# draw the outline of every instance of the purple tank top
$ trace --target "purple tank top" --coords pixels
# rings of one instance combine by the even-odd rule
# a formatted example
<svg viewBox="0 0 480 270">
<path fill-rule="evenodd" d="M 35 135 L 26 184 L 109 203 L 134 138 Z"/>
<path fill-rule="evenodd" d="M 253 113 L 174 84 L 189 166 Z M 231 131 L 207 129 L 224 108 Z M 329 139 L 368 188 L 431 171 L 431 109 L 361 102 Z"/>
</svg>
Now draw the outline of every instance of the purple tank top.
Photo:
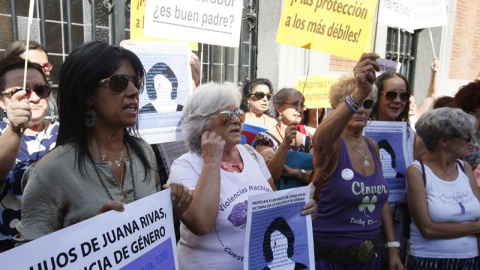
<svg viewBox="0 0 480 270">
<path fill-rule="evenodd" d="M 354 170 L 351 164 L 345 144 L 342 138 L 339 139 L 340 145 L 339 160 L 336 169 L 325 182 L 317 198 L 318 213 L 313 222 L 314 241 L 327 242 L 333 242 L 356 239 L 371 239 L 379 234 L 381 225 L 380 217 L 384 205 L 388 198 L 388 190 L 387 185 L 382 173 L 377 156 L 371 145 L 366 141 L 370 152 L 373 157 L 375 165 L 375 172 L 369 176 L 364 176 Z"/>
</svg>

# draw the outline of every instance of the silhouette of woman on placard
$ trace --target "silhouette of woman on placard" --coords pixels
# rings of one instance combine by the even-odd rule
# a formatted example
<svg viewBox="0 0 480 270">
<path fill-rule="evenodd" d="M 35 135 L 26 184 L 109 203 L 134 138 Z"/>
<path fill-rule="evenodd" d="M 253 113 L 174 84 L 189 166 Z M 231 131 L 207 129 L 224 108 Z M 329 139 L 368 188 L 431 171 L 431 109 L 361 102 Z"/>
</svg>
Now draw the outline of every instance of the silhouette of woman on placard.
<svg viewBox="0 0 480 270">
<path fill-rule="evenodd" d="M 383 139 L 378 142 L 379 152 L 381 158 L 382 168 L 383 174 L 385 178 L 404 178 L 404 175 L 396 171 L 396 154 L 393 149 L 389 142 L 387 140 Z"/>
<path fill-rule="evenodd" d="M 263 243 L 263 252 L 265 260 L 269 264 L 261 270 L 286 269 L 295 269 L 293 270 L 307 269 L 307 266 L 301 263 L 295 262 L 290 259 L 294 254 L 294 245 L 295 237 L 291 228 L 283 217 L 278 217 L 273 220 L 265 231 Z"/>
<path fill-rule="evenodd" d="M 153 65 L 147 73 L 144 86 L 140 91 L 142 95 L 146 88 L 146 93 L 150 102 L 142 106 L 139 112 L 141 114 L 147 113 L 168 112 L 182 111 L 183 106 L 174 102 L 177 97 L 178 82 L 175 74 L 171 68 L 167 64 L 160 62 Z"/>
</svg>

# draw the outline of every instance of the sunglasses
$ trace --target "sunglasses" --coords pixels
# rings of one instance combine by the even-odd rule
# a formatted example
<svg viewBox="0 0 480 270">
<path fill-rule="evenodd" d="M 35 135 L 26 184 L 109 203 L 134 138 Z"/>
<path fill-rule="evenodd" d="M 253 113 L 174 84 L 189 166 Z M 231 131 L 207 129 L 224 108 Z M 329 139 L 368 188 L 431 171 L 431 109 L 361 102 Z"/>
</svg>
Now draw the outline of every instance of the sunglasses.
<svg viewBox="0 0 480 270">
<path fill-rule="evenodd" d="M 45 63 L 41 65 L 43 69 L 45 72 L 49 72 L 53 69 L 54 65 L 51 63 L 47 63 L 49 62 Z"/>
<path fill-rule="evenodd" d="M 382 95 L 384 95 L 387 100 L 391 101 L 395 100 L 399 95 L 401 100 L 402 101 L 406 101 L 409 99 L 410 95 L 410 93 L 406 92 L 388 91 L 384 93 L 379 94 Z"/>
<path fill-rule="evenodd" d="M 374 101 L 370 99 L 367 99 L 363 101 L 362 106 L 365 109 L 371 109 L 373 107 Z"/>
<path fill-rule="evenodd" d="M 249 97 L 254 96 L 257 100 L 261 100 L 266 96 L 267 96 L 267 100 L 270 100 L 272 96 L 272 94 L 266 94 L 263 92 L 256 92 L 248 95 L 251 96 Z"/>
<path fill-rule="evenodd" d="M 297 101 L 298 102 L 286 103 L 282 103 L 282 105 L 288 105 L 292 108 L 296 110 L 299 108 L 300 108 L 304 111 L 308 108 L 303 104 L 305 103 L 301 103 Z"/>
<path fill-rule="evenodd" d="M 226 110 L 219 113 L 218 115 L 210 117 L 211 118 L 217 118 L 219 119 L 221 124 L 224 125 L 229 125 L 232 121 L 233 114 L 234 115 L 236 115 L 239 119 L 242 124 L 245 120 L 245 114 L 243 110 L 239 109 L 235 110 Z"/>
<path fill-rule="evenodd" d="M 49 96 L 51 92 L 51 87 L 47 84 L 36 85 L 33 89 L 26 88 L 25 91 L 27 92 L 26 96 L 28 99 L 33 91 L 36 95 L 41 98 L 45 98 Z M 0 93 L 1 95 L 6 96 L 11 99 L 13 95 L 25 89 L 21 87 L 15 87 L 9 91 L 5 91 Z"/>
<path fill-rule="evenodd" d="M 132 83 L 137 89 L 141 88 L 143 84 L 143 80 L 140 76 L 136 76 L 132 77 L 122 74 L 114 74 L 107 78 L 103 79 L 97 84 L 101 84 L 105 82 L 108 82 L 111 90 L 116 93 L 121 93 L 125 91 L 128 86 L 129 82 L 133 82 Z"/>
</svg>

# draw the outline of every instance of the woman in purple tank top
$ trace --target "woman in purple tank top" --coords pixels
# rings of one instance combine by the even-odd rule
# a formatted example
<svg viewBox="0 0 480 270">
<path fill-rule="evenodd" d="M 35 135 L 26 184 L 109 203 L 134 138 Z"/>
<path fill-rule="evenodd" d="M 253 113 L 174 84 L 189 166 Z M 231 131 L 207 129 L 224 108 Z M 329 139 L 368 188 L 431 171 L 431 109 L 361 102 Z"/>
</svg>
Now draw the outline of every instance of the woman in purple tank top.
<svg viewBox="0 0 480 270">
<path fill-rule="evenodd" d="M 317 216 L 313 223 L 316 269 L 380 269 L 382 261 L 388 259 L 380 254 L 385 240 L 388 246 L 389 269 L 404 269 L 398 253 L 388 199 L 388 188 L 383 176 L 378 156 L 378 146 L 375 141 L 362 135 L 377 97 L 376 92 L 371 90 L 375 79 L 375 71 L 380 67 L 376 61 L 378 55 L 371 53 L 362 56 L 354 69 L 354 76 L 343 76 L 330 88 L 330 100 L 334 111 L 325 118 L 315 133 L 313 140 L 314 160 L 314 182 L 317 186 L 315 194 L 318 208 Z"/>
</svg>

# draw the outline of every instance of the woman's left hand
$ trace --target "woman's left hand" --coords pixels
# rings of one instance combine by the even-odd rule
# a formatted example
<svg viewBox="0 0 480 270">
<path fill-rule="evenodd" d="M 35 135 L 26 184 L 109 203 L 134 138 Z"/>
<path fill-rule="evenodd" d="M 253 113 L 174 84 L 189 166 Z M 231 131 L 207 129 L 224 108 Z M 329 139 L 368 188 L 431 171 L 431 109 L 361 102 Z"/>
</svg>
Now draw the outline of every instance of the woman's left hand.
<svg viewBox="0 0 480 270">
<path fill-rule="evenodd" d="M 388 248 L 388 252 L 389 268 L 391 270 L 403 270 L 404 268 L 400 258 L 398 249 L 396 248 Z"/>
<path fill-rule="evenodd" d="M 313 220 L 316 216 L 317 212 L 317 205 L 315 200 L 311 199 L 309 199 L 309 201 L 305 204 L 301 213 L 301 215 L 305 216 L 310 214 Z"/>
<path fill-rule="evenodd" d="M 171 184 L 166 184 L 162 187 L 165 189 L 170 188 L 171 190 L 171 197 L 173 210 L 174 220 L 178 220 L 181 216 L 188 208 L 193 198 L 193 191 L 189 190 L 187 187 L 180 183 L 169 183 Z"/>
</svg>

